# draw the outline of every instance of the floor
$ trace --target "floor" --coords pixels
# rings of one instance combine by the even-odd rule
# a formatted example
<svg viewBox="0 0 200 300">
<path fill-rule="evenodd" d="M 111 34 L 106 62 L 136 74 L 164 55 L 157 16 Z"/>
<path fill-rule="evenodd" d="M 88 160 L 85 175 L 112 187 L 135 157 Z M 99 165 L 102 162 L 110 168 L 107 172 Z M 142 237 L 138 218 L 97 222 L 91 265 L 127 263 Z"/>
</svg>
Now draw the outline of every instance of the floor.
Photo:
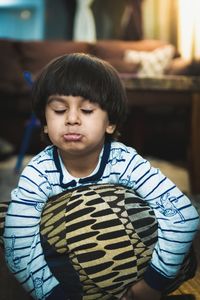
<svg viewBox="0 0 200 300">
<path fill-rule="evenodd" d="M 200 300 L 200 231 L 199 231 L 194 241 L 195 249 L 196 254 L 198 262 L 198 268 L 196 274 L 194 278 L 186 282 L 177 290 L 172 294 L 174 295 L 185 295 L 185 298 L 180 298 L 180 300 L 189 300 L 191 299 Z M 190 295 L 194 296 L 192 297 L 194 298 L 190 298 Z M 176 299 L 178 300 L 178 298 Z"/>
</svg>

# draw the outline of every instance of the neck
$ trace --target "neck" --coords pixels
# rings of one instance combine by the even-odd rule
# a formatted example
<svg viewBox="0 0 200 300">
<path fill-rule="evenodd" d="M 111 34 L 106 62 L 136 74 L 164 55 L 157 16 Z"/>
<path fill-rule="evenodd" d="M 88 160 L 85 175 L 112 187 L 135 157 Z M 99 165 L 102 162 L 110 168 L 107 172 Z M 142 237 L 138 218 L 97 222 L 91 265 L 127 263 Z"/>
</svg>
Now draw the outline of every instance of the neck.
<svg viewBox="0 0 200 300">
<path fill-rule="evenodd" d="M 73 176 L 79 178 L 83 178 L 89 176 L 95 169 L 98 163 L 101 150 L 85 155 L 79 156 L 71 156 L 67 155 L 60 153 L 63 163 L 65 166 L 68 172 Z"/>
</svg>

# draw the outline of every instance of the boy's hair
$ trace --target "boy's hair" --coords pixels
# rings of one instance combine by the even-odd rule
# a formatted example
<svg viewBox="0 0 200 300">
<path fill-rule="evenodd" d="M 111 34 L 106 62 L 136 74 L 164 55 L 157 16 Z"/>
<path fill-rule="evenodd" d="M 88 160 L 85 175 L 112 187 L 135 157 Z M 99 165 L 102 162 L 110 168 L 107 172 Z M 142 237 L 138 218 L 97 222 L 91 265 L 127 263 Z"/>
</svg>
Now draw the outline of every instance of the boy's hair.
<svg viewBox="0 0 200 300">
<path fill-rule="evenodd" d="M 34 82 L 32 92 L 32 104 L 33 110 L 43 126 L 46 125 L 45 114 L 45 109 L 49 96 L 54 95 L 65 95 L 80 96 L 92 102 L 98 103 L 103 110 L 107 111 L 110 123 L 116 125 L 116 130 L 114 134 L 115 138 L 126 116 L 126 105 L 127 99 L 125 90 L 117 72 L 110 64 L 94 56 L 81 53 L 74 53 L 61 56 L 53 60 L 46 66 L 44 68 Z"/>
</svg>

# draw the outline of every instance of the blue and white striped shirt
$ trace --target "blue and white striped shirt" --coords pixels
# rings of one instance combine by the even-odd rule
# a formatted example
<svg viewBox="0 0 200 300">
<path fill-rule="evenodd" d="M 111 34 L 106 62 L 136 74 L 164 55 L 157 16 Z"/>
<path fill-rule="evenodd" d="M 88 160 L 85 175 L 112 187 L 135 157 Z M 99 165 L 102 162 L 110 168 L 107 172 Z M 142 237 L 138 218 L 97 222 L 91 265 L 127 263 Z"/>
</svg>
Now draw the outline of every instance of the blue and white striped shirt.
<svg viewBox="0 0 200 300">
<path fill-rule="evenodd" d="M 149 162 L 140 156 L 135 149 L 128 147 L 121 143 L 117 142 L 114 142 L 105 144 L 101 152 L 98 165 L 92 174 L 85 178 L 75 178 L 69 174 L 63 164 L 56 147 L 49 146 L 33 158 L 25 168 L 21 175 L 17 188 L 12 191 L 12 200 L 10 204 L 6 218 L 4 237 L 5 246 L 6 260 L 10 269 L 28 292 L 36 299 L 44 299 L 50 295 L 54 287 L 58 285 L 59 283 L 50 270 L 45 260 L 40 241 L 39 227 L 43 206 L 49 198 L 71 188 L 94 183 L 102 184 L 106 183 L 119 184 L 132 189 L 141 197 L 153 208 L 158 221 L 158 241 L 155 247 L 149 268 L 162 278 L 173 278 L 179 270 L 183 260 L 191 244 L 198 225 L 199 219 L 198 213 L 192 205 L 189 199 L 167 178 L 157 169 L 152 167 Z M 153 276 L 151 272 L 147 272 Z"/>
</svg>

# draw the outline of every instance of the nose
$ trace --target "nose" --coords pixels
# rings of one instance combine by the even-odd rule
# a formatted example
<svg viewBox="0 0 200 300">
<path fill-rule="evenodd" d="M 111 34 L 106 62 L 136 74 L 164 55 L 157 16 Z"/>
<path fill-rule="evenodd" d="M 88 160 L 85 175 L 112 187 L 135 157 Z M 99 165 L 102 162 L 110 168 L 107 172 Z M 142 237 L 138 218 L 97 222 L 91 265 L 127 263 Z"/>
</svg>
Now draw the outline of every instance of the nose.
<svg viewBox="0 0 200 300">
<path fill-rule="evenodd" d="M 73 108 L 72 108 L 68 110 L 66 116 L 66 122 L 65 120 L 66 125 L 80 124 L 80 115 L 77 109 Z"/>
</svg>

